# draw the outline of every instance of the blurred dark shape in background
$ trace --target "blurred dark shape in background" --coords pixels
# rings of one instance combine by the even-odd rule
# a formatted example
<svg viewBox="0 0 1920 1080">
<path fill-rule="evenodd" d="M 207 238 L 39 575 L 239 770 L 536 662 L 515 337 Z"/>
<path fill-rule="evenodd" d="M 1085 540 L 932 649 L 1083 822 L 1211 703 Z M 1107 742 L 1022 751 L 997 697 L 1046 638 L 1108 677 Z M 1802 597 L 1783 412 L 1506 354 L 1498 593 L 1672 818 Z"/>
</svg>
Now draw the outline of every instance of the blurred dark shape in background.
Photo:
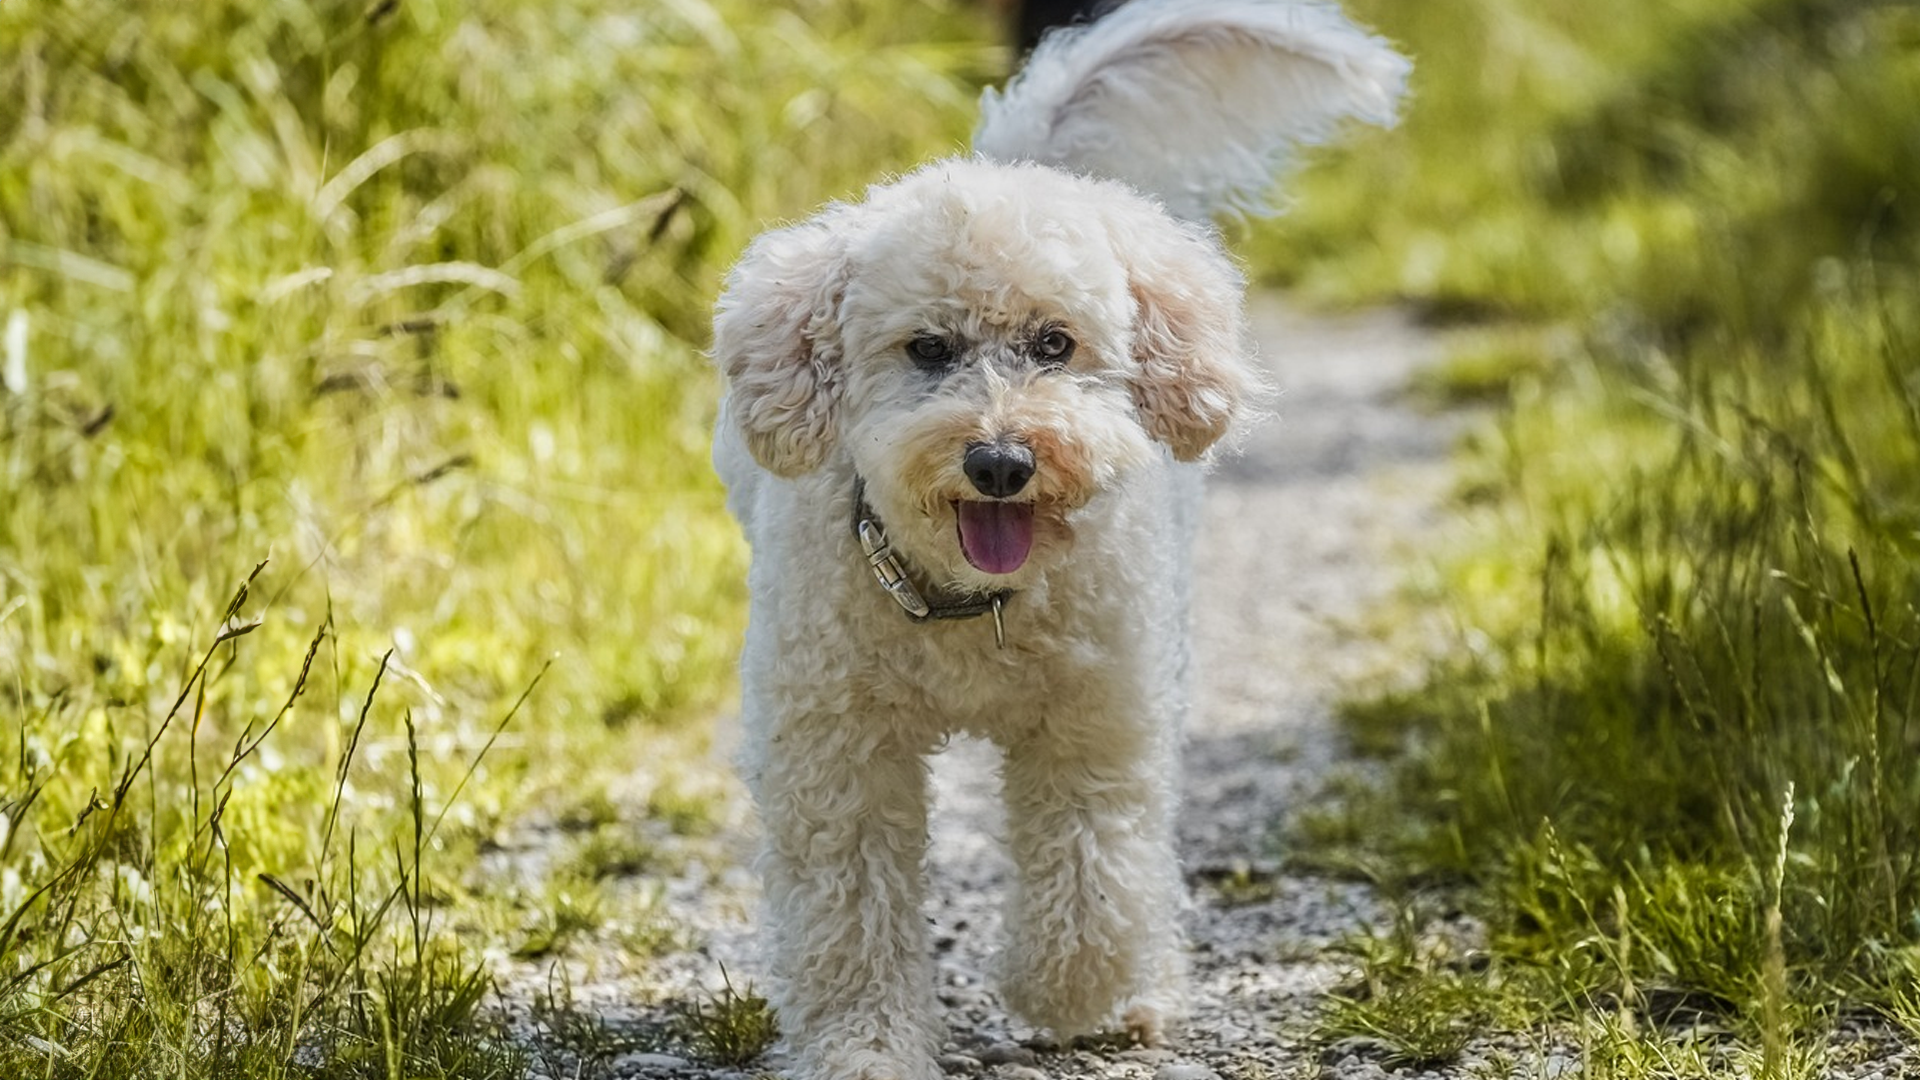
<svg viewBox="0 0 1920 1080">
<path fill-rule="evenodd" d="M 1017 48 L 1022 55 L 1030 51 L 1048 30 L 1076 23 L 1090 22 L 1118 7 L 1125 0 L 1016 0 L 1013 14 Z"/>
</svg>

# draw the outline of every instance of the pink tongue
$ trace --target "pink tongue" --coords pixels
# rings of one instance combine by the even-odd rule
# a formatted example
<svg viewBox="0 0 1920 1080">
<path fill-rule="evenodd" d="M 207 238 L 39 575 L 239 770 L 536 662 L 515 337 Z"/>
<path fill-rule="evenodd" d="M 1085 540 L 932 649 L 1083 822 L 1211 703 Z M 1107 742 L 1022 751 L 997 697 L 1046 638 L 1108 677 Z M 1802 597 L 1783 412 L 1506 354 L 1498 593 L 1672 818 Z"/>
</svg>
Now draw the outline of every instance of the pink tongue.
<svg viewBox="0 0 1920 1080">
<path fill-rule="evenodd" d="M 966 500 L 957 503 L 958 527 L 963 554 L 971 565 L 985 573 L 1006 574 L 1017 570 L 1027 560 L 1033 541 L 1033 509 L 1031 504 Z"/>
</svg>

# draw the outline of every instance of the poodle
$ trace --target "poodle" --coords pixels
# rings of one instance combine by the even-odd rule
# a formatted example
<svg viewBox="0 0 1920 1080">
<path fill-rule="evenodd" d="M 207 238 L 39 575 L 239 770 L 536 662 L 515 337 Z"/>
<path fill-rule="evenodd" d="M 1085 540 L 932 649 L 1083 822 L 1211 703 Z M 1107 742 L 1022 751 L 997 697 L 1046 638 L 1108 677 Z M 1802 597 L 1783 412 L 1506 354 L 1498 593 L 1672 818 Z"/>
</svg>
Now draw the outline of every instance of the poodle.
<svg viewBox="0 0 1920 1080">
<path fill-rule="evenodd" d="M 934 162 L 754 241 L 728 279 L 717 310 L 713 353 L 726 381 L 713 458 L 751 545 L 750 622 L 742 657 L 743 772 L 765 826 L 761 857 L 771 989 L 796 1075 L 804 1080 L 933 1080 L 944 1035 L 924 914 L 929 757 L 960 731 L 998 743 L 1014 873 L 1000 990 L 1010 1011 L 1062 1038 L 1109 1029 L 1155 1045 L 1182 1012 L 1185 961 L 1178 917 L 1185 900 L 1172 834 L 1179 735 L 1190 692 L 1188 567 L 1205 461 L 1262 394 L 1243 311 L 1243 280 L 1208 222 L 1215 214 L 1260 210 L 1291 146 L 1323 140 L 1347 116 L 1390 124 L 1409 64 L 1328 5 L 1291 0 L 1133 0 L 1098 22 L 1049 35 L 1003 93 L 987 92 L 972 155 Z"/>
</svg>

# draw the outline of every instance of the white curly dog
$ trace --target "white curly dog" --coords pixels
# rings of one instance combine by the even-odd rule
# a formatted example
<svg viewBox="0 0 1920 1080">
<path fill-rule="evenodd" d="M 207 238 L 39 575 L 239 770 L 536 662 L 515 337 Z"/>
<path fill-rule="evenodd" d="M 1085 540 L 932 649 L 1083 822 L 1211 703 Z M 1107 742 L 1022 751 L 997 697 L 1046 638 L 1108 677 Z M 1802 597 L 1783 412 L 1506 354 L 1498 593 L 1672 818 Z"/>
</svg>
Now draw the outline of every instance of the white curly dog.
<svg viewBox="0 0 1920 1080">
<path fill-rule="evenodd" d="M 750 625 L 743 655 L 744 772 L 765 825 L 762 859 L 774 1001 L 798 1077 L 933 1080 L 943 1033 L 924 914 L 929 757 L 956 731 L 998 743 L 1014 865 L 1001 988 L 1010 1010 L 1064 1038 L 1117 1024 L 1141 1042 L 1158 1043 L 1183 1006 L 1182 883 L 1172 837 L 1179 732 L 1189 696 L 1188 565 L 1203 461 L 1259 394 L 1238 273 L 1206 220 L 1220 210 L 1260 209 L 1290 145 L 1323 139 L 1344 116 L 1390 123 L 1409 65 L 1330 6 L 1289 0 L 1136 0 L 1096 23 L 1049 36 L 1003 94 L 987 93 L 973 156 L 936 162 L 756 241 L 730 276 L 716 316 L 714 353 L 727 381 L 713 457 L 752 546 Z"/>
</svg>

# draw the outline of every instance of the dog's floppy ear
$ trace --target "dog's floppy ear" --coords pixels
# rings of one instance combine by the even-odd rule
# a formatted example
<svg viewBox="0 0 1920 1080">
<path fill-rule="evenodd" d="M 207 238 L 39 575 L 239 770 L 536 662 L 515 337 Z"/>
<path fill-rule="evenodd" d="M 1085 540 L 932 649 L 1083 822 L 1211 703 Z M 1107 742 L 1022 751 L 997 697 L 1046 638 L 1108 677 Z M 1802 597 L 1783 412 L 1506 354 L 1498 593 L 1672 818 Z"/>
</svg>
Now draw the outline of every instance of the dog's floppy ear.
<svg viewBox="0 0 1920 1080">
<path fill-rule="evenodd" d="M 1132 394 L 1146 429 L 1157 439 L 1169 445 L 1178 460 L 1195 461 L 1226 433 L 1259 388 L 1251 363 L 1251 339 L 1242 308 L 1243 280 L 1227 256 L 1205 228 L 1174 220 L 1158 212 L 1129 214 L 1114 228 L 1115 248 L 1126 268 L 1134 305 Z"/>
<path fill-rule="evenodd" d="M 834 208 L 805 223 L 766 233 L 756 240 L 730 274 L 716 311 L 713 354 L 728 383 L 723 408 L 742 434 L 752 456 L 767 470 L 784 477 L 798 476 L 820 467 L 832 445 L 841 368 L 839 313 L 847 278 L 845 240 L 837 221 L 845 208 Z"/>
</svg>

